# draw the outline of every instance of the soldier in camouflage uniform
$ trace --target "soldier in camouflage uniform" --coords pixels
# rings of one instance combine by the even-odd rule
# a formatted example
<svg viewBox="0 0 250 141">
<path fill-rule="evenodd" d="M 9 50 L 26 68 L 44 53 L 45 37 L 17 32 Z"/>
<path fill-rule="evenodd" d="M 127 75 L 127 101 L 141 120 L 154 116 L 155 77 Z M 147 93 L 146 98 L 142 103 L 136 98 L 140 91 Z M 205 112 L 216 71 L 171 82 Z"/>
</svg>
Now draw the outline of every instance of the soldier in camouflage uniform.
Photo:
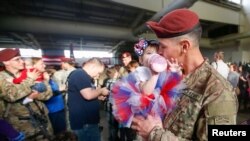
<svg viewBox="0 0 250 141">
<path fill-rule="evenodd" d="M 33 135 L 38 131 L 38 128 L 34 128 L 30 120 L 20 120 L 21 117 L 29 117 L 29 112 L 25 106 L 20 102 L 22 98 L 28 96 L 31 98 L 35 98 L 38 104 L 30 103 L 31 106 L 34 111 L 38 111 L 38 106 L 42 109 L 44 109 L 44 104 L 40 101 L 48 100 L 52 96 L 52 92 L 50 87 L 46 81 L 45 83 L 47 87 L 47 91 L 39 94 L 34 91 L 31 95 L 31 90 L 30 86 L 34 85 L 35 81 L 39 74 L 36 72 L 28 72 L 28 78 L 24 80 L 21 84 L 15 84 L 11 83 L 14 77 L 18 76 L 20 71 L 24 68 L 24 62 L 20 56 L 19 50 L 7 49 L 3 49 L 5 50 L 0 51 L 0 61 L 5 65 L 5 70 L 1 71 L 0 74 L 0 118 L 8 120 L 14 127 L 16 129 L 25 133 L 26 137 Z"/>
<path fill-rule="evenodd" d="M 201 37 L 201 28 L 198 16 L 193 12 L 187 9 L 177 9 L 165 15 L 158 23 L 154 22 L 147 22 L 148 26 L 154 31 L 158 38 L 160 43 L 159 53 L 168 59 L 176 58 L 179 63 L 183 64 L 184 76 L 183 81 L 187 87 L 182 92 L 181 97 L 177 100 L 175 109 L 164 118 L 163 122 L 157 117 L 148 116 L 146 119 L 141 117 L 134 117 L 132 127 L 139 132 L 137 133 L 147 140 L 152 141 L 166 141 L 189 140 L 208 140 L 208 125 L 221 125 L 236 124 L 236 119 L 238 103 L 237 99 L 230 84 L 207 62 L 204 59 L 199 49 L 199 41 Z"/>
</svg>

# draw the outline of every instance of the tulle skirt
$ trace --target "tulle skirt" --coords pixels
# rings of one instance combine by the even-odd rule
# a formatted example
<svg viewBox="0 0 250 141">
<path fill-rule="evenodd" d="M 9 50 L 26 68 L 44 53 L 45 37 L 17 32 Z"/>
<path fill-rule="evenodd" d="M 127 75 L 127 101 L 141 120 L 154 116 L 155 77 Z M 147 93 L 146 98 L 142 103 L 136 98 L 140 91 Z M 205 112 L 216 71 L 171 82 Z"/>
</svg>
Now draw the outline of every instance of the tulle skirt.
<svg viewBox="0 0 250 141">
<path fill-rule="evenodd" d="M 176 99 L 179 97 L 184 86 L 181 82 L 181 77 L 176 73 L 162 72 L 159 76 L 157 83 L 154 90 L 151 95 L 142 94 L 139 85 L 138 77 L 135 73 L 131 73 L 124 77 L 120 80 L 115 83 L 112 88 L 111 95 L 113 102 L 113 114 L 117 121 L 124 127 L 130 127 L 133 117 L 139 115 L 145 117 L 149 114 L 159 116 L 163 119 L 165 115 L 171 111 L 174 107 Z"/>
</svg>

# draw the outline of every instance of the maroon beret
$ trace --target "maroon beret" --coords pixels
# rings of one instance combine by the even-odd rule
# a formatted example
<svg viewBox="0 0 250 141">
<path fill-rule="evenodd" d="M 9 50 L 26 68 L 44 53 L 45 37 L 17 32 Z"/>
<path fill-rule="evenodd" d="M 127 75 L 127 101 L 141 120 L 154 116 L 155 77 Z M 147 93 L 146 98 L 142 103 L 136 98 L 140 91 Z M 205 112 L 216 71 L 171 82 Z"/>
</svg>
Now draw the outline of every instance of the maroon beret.
<svg viewBox="0 0 250 141">
<path fill-rule="evenodd" d="M 5 50 L 1 50 L 0 53 L 0 62 L 7 61 L 8 61 L 13 58 L 17 56 L 20 56 L 20 52 L 19 49 L 3 49 Z"/>
<path fill-rule="evenodd" d="M 199 22 L 199 18 L 197 14 L 187 9 L 176 9 L 178 10 L 174 10 L 164 16 L 163 17 L 158 23 L 156 22 L 150 21 L 146 23 L 155 33 L 158 38 L 170 38 L 180 36 L 188 33 L 192 31 L 197 27 L 200 26 Z"/>
</svg>

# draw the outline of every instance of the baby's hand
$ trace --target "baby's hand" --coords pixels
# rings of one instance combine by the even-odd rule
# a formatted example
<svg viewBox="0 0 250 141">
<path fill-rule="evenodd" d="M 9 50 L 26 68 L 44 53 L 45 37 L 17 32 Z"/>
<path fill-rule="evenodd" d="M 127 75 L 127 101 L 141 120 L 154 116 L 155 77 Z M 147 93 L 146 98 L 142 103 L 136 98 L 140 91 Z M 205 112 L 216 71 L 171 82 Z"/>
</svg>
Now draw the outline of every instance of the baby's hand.
<svg viewBox="0 0 250 141">
<path fill-rule="evenodd" d="M 172 59 L 168 60 L 167 61 L 169 68 L 168 68 L 171 72 L 175 72 L 181 74 L 182 74 L 182 69 L 181 71 L 182 67 L 181 69 L 181 64 L 179 64 L 177 59 L 170 58 Z"/>
<path fill-rule="evenodd" d="M 31 71 L 29 68 L 27 71 L 27 77 L 31 78 L 35 80 L 39 77 L 40 74 L 41 73 L 35 70 Z"/>
</svg>

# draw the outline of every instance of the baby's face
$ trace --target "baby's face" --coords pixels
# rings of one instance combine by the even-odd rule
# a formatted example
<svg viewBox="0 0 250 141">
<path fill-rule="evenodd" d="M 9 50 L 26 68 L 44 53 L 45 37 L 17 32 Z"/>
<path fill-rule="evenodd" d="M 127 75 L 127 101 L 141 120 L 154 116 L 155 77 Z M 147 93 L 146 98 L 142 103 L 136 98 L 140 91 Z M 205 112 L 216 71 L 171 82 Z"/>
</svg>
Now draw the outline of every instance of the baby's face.
<svg viewBox="0 0 250 141">
<path fill-rule="evenodd" d="M 157 52 L 156 48 L 154 47 L 148 46 L 144 51 L 142 56 L 141 57 L 141 62 L 144 66 L 148 67 L 148 60 L 152 54 L 156 54 Z"/>
<path fill-rule="evenodd" d="M 46 71 L 45 70 L 45 68 L 46 66 L 42 60 L 40 60 L 34 64 L 33 67 L 39 71 L 42 72 Z"/>
</svg>

